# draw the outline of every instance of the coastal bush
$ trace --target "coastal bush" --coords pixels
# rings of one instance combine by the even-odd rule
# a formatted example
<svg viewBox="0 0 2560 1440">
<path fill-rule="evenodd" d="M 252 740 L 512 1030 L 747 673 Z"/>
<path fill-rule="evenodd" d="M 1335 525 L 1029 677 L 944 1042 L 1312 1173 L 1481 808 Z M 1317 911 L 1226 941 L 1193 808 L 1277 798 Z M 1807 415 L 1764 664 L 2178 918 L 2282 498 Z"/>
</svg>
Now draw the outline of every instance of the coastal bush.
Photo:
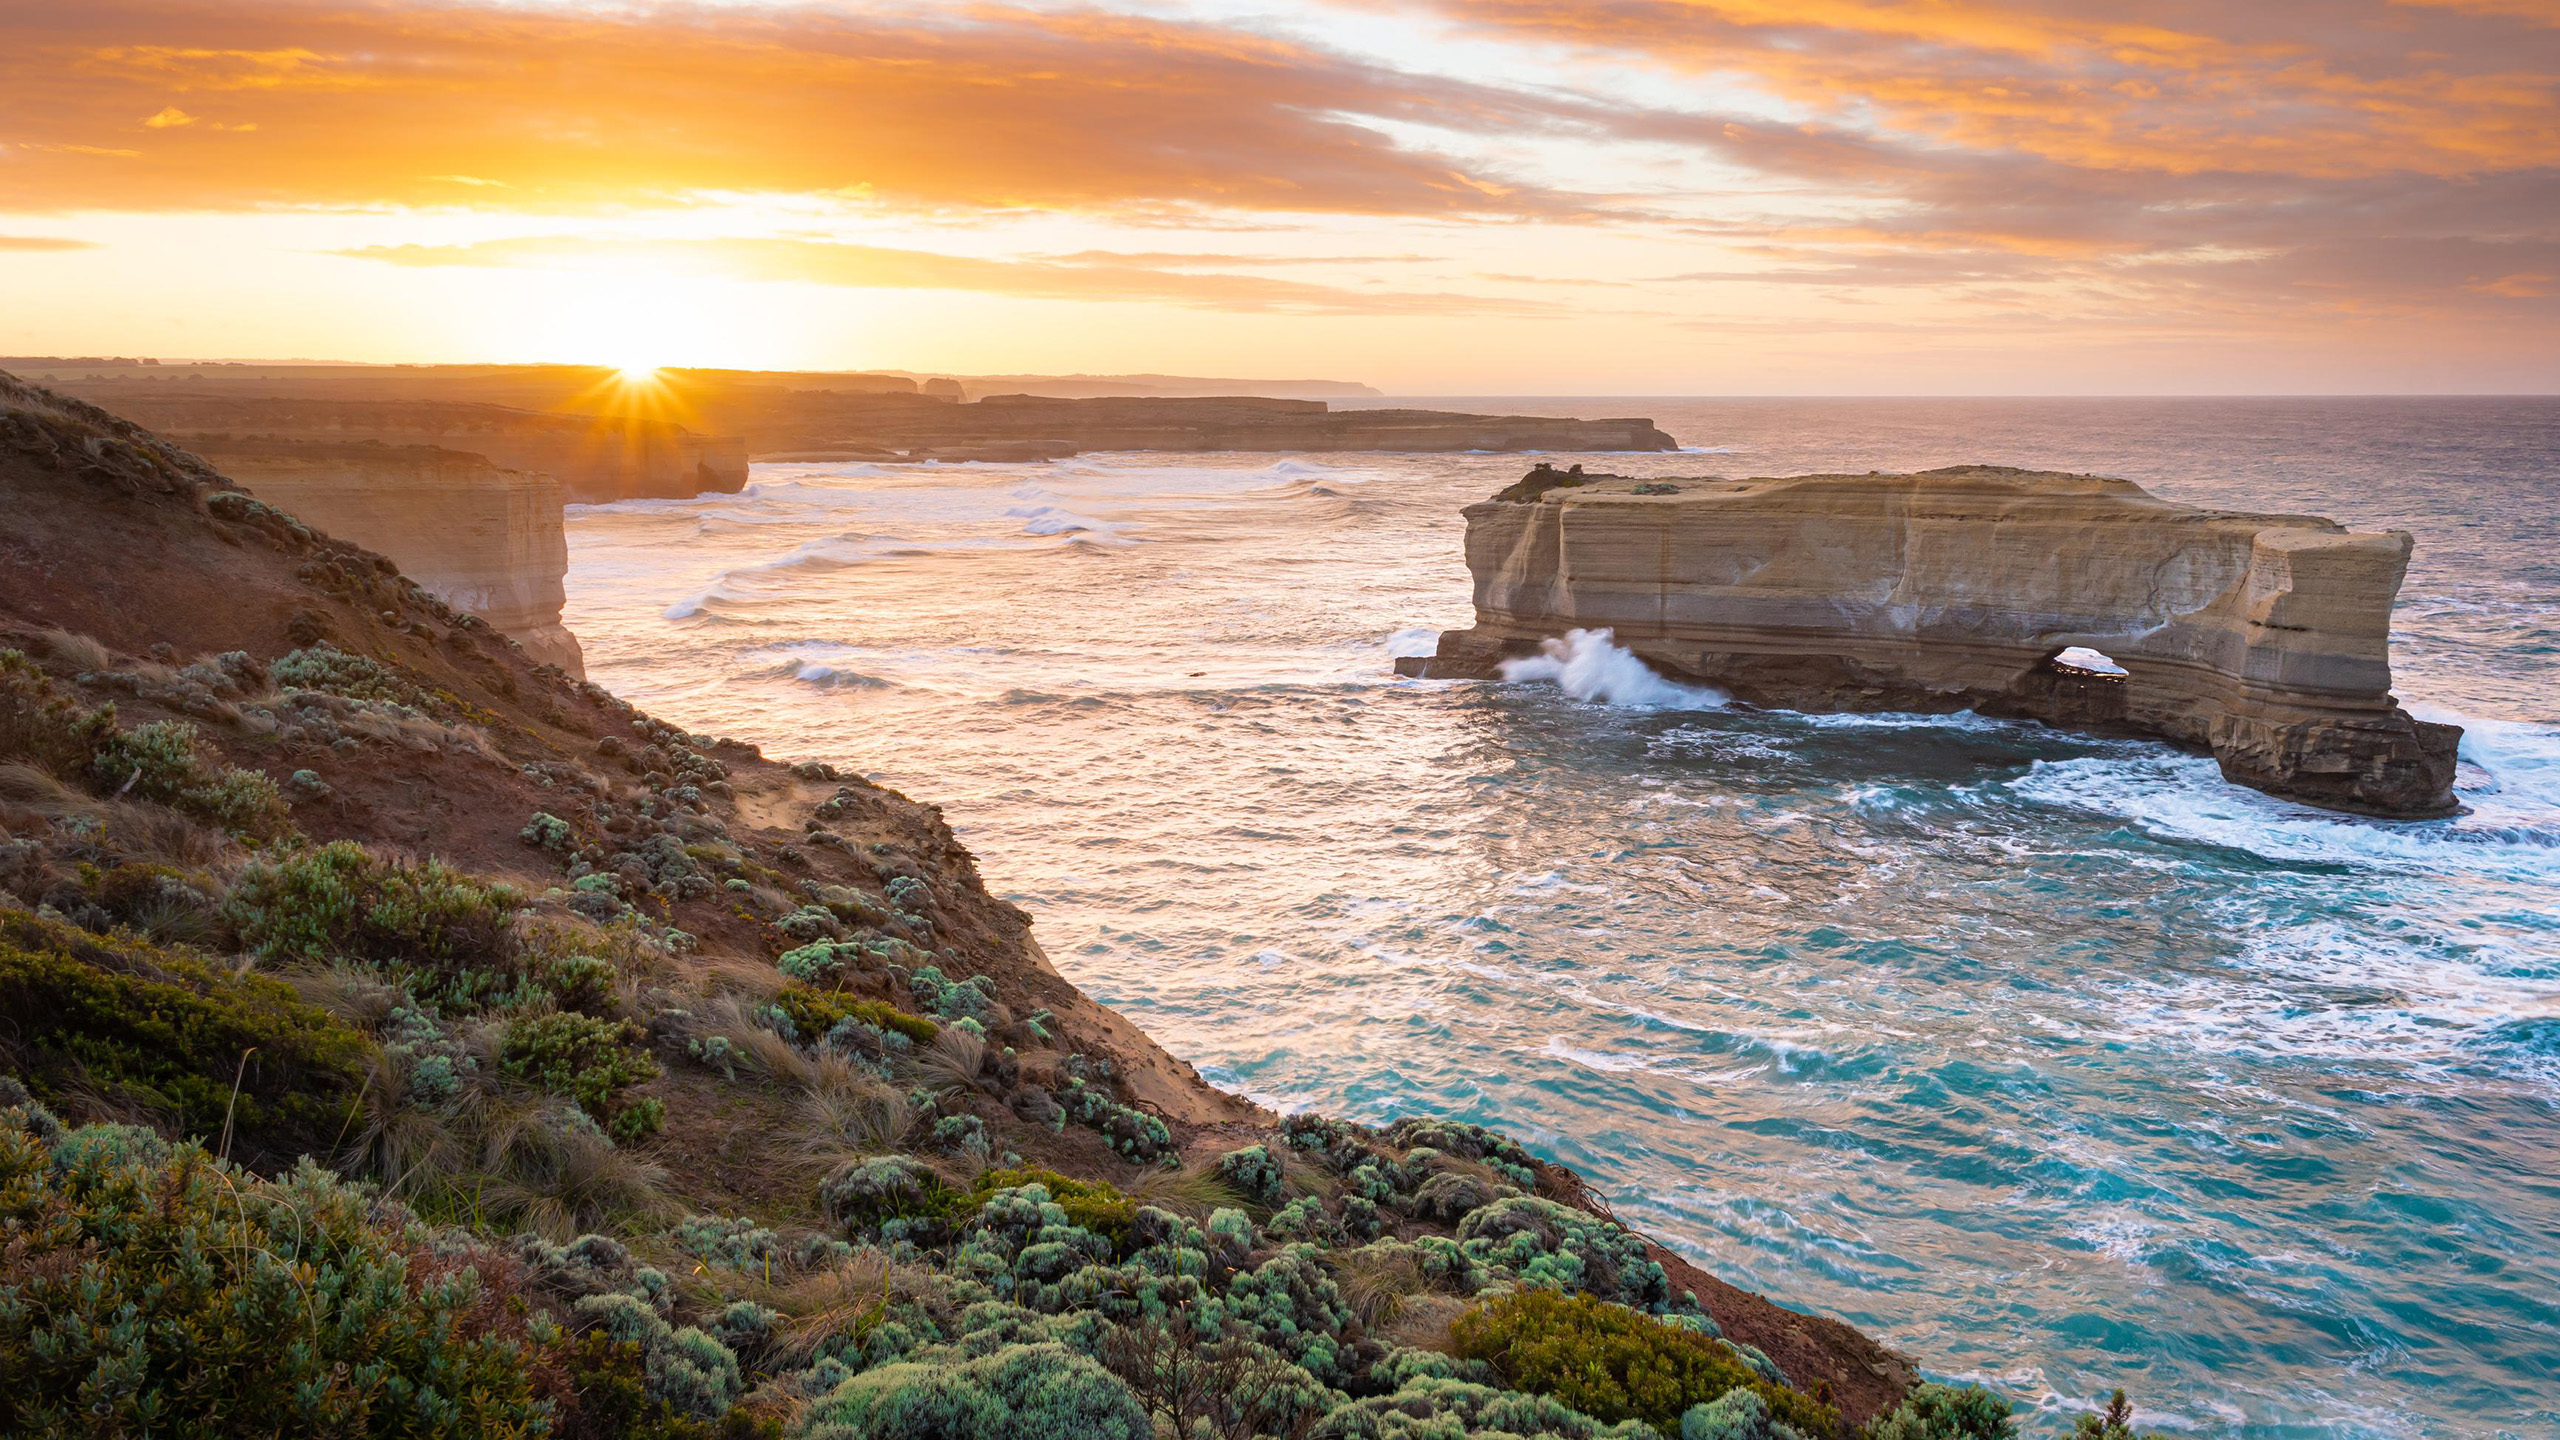
<svg viewBox="0 0 2560 1440">
<path fill-rule="evenodd" d="M 1095 1361 L 1055 1343 L 1007 1346 L 986 1357 L 955 1364 L 904 1361 L 854 1375 L 809 1408 L 796 1434 L 803 1440 L 955 1440 L 959 1437 L 1004 1437 L 1008 1440 L 1153 1440 L 1148 1414 L 1127 1385 Z"/>
<path fill-rule="evenodd" d="M 1450 1377 L 1425 1374 L 1409 1378 L 1390 1394 L 1357 1401 L 1332 1413 L 1316 1433 L 1328 1440 L 1467 1440 L 1471 1437 L 1554 1437 L 1558 1440 L 1661 1440 L 1659 1432 L 1637 1420 L 1608 1424 L 1552 1399 Z"/>
<path fill-rule="evenodd" d="M 2083 1414 L 2076 1422 L 2072 1440 L 2166 1440 L 2157 1432 L 2135 1433 L 2132 1424 L 2132 1409 L 2125 1391 L 2121 1388 L 2114 1390 L 2105 1411 L 2097 1413 Z"/>
<path fill-rule="evenodd" d="M 892 1155 L 843 1161 L 820 1183 L 819 1202 L 824 1213 L 849 1232 L 879 1231 L 886 1239 L 918 1238 L 918 1232 L 934 1231 L 969 1204 L 968 1197 L 955 1191 L 928 1167 L 906 1156 Z"/>
<path fill-rule="evenodd" d="M 1285 1197 L 1283 1171 L 1278 1157 L 1266 1146 L 1259 1144 L 1224 1153 L 1216 1162 L 1216 1174 L 1249 1200 L 1267 1208 L 1277 1208 Z"/>
<path fill-rule="evenodd" d="M 1892 1412 L 1870 1423 L 1863 1440 L 2007 1440 L 2014 1433 L 2010 1405 L 1988 1389 L 1931 1383 L 1918 1386 Z"/>
<path fill-rule="evenodd" d="M 1810 1436 L 1834 1433 L 1839 1419 L 1829 1407 L 1763 1379 L 1712 1337 L 1589 1296 L 1526 1288 L 1502 1294 L 1469 1308 L 1452 1326 L 1455 1355 L 1488 1362 L 1509 1386 L 1556 1400 L 1605 1421 L 1636 1419 L 1677 1436 L 1685 1411 L 1712 1402 L 1738 1387 L 1755 1391 L 1776 1418 Z M 1893 1435 L 1887 1440 L 1923 1440 L 1924 1431 Z"/>
<path fill-rule="evenodd" d="M 573 1304 L 571 1313 L 580 1328 L 604 1332 L 616 1341 L 639 1347 L 647 1395 L 697 1422 L 718 1420 L 735 1402 L 743 1386 L 743 1372 L 733 1352 L 705 1331 L 693 1326 L 676 1327 L 653 1306 L 631 1295 L 615 1292 L 584 1297 Z"/>
<path fill-rule="evenodd" d="M 1800 1440 L 1801 1432 L 1772 1417 L 1765 1401 L 1753 1390 L 1734 1388 L 1714 1401 L 1692 1406 L 1683 1413 L 1676 1440 Z"/>
<path fill-rule="evenodd" d="M 1071 1078 L 1066 1089 L 1052 1094 L 1069 1119 L 1101 1132 L 1115 1150 L 1133 1161 L 1148 1162 L 1169 1158 L 1175 1150 L 1170 1130 L 1161 1119 L 1117 1102 L 1080 1076 Z"/>
<path fill-rule="evenodd" d="M 1612 1223 L 1556 1203 L 1532 1196 L 1509 1196 L 1471 1212 L 1457 1225 L 1457 1239 L 1469 1255 L 1483 1264 L 1505 1270 L 1529 1286 L 1579 1292 L 1646 1310 L 1662 1310 L 1671 1299 L 1667 1271 L 1648 1256 L 1642 1238 Z"/>
<path fill-rule="evenodd" d="M 664 1103 L 654 1099 L 625 1101 L 623 1090 L 656 1079 L 661 1074 L 655 1059 L 637 1047 L 644 1035 L 636 1024 L 563 1011 L 518 1016 L 508 1022 L 499 1052 L 504 1073 L 570 1099 L 617 1140 L 632 1140 L 657 1132 L 664 1120 Z"/>
<path fill-rule="evenodd" d="M 992 1015 L 994 982 L 983 974 L 959 981 L 949 980 L 937 966 L 926 966 L 915 971 L 907 981 L 909 990 L 928 1013 L 945 1020 L 975 1020 L 984 1024 Z"/>
<path fill-rule="evenodd" d="M 524 897 L 510 885 L 478 880 L 434 859 L 412 862 L 381 857 L 355 842 L 341 841 L 250 864 L 236 883 L 226 911 L 246 944 L 261 959 L 314 965 L 340 959 L 363 962 L 415 982 L 418 998 L 451 1014 L 513 999 L 525 983 L 512 924 Z"/>
<path fill-rule="evenodd" d="M 187 1133 L 212 1139 L 228 1124 L 259 1148 L 323 1149 L 346 1121 L 348 1098 L 361 1087 L 374 1051 L 367 1039 L 271 978 L 234 973 L 183 952 L 163 949 L 130 937 L 100 937 L 14 909 L 0 910 L 0 1046 L 41 1097 L 79 1093 L 163 1118 Z"/>
<path fill-rule="evenodd" d="M 825 991 L 803 984 L 786 985 L 770 1003 L 771 1010 L 790 1025 L 785 1037 L 808 1044 L 826 1038 L 849 1019 L 901 1036 L 915 1045 L 931 1044 L 940 1031 L 933 1021 L 909 1014 L 880 1001 L 856 998 L 839 991 Z"/>
<path fill-rule="evenodd" d="M 15 1435 L 293 1435 L 527 1437 L 545 1432 L 520 1324 L 470 1267 L 433 1264 L 402 1234 L 397 1210 L 375 1211 L 366 1195 L 307 1162 L 279 1181 L 261 1180 L 185 1143 L 172 1147 L 132 1127 L 94 1126 L 46 1138 L 0 1118 L 0 1229 L 10 1236 L 0 1273 L 0 1433 Z"/>
<path fill-rule="evenodd" d="M 1051 1202 L 1059 1206 L 1070 1224 L 1106 1238 L 1117 1251 L 1128 1246 L 1138 1207 L 1108 1183 L 1072 1179 L 1050 1170 L 1011 1168 L 984 1171 L 972 1185 L 972 1201 L 981 1205 L 996 1192 L 1031 1185 L 1044 1186 Z"/>
<path fill-rule="evenodd" d="M 372 658 L 341 651 L 324 642 L 291 652 L 269 664 L 268 681 L 279 690 L 310 690 L 356 700 L 395 703 L 425 709 L 426 697 L 418 689 Z"/>
</svg>

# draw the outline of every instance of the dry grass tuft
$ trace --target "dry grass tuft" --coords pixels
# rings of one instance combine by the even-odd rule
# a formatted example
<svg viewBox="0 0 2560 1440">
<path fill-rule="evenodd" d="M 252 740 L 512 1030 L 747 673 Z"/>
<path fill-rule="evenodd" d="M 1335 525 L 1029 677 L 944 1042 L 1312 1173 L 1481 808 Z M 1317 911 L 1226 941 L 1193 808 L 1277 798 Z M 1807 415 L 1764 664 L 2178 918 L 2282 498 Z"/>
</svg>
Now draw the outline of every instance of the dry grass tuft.
<svg viewBox="0 0 2560 1440">
<path fill-rule="evenodd" d="M 1469 1302 L 1456 1296 L 1432 1292 L 1407 1297 L 1392 1318 L 1388 1319 L 1379 1334 L 1392 1342 L 1413 1348 L 1450 1353 L 1456 1348 L 1451 1325 L 1466 1309 Z"/>
<path fill-rule="evenodd" d="M 64 668 L 77 672 L 98 672 L 116 669 L 114 653 L 95 638 L 58 629 L 47 629 L 38 639 L 46 656 Z"/>
<path fill-rule="evenodd" d="M 1130 1199 L 1200 1219 L 1216 1208 L 1244 1208 L 1253 1202 L 1216 1172 L 1214 1157 L 1191 1161 L 1176 1169 L 1153 1169 L 1121 1188 Z"/>
<path fill-rule="evenodd" d="M 932 1043 L 919 1051 L 913 1063 L 925 1084 L 936 1089 L 974 1088 L 984 1064 L 987 1047 L 984 1039 L 965 1030 L 947 1026 L 937 1033 Z"/>
</svg>

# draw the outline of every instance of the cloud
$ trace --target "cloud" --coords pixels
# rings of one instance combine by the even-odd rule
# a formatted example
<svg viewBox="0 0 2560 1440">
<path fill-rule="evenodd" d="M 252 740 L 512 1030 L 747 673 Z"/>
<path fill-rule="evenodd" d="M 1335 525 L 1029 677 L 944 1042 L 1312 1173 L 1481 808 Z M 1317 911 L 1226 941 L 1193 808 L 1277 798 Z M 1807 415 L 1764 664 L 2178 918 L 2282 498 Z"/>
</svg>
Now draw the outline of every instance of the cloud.
<svg viewBox="0 0 2560 1440">
<path fill-rule="evenodd" d="M 2245 6 L 2176 0 L 1947 0 L 1922 5 L 1886 0 L 1431 0 L 1435 9 L 1464 25 L 1504 38 L 1562 44 L 1754 88 L 1819 120 L 1969 153 L 2016 153 L 2076 166 L 2166 173 L 2271 173 L 2336 178 L 2388 173 L 2462 175 L 2549 165 L 2560 152 L 2560 43 L 2547 0 L 2416 8 L 2375 0 L 2254 0 Z"/>
<path fill-rule="evenodd" d="M 1150 259 L 1193 263 L 1242 257 L 1120 255 L 1109 252 L 1021 259 L 995 259 L 808 239 L 724 238 L 693 240 L 618 240 L 549 235 L 473 244 L 380 246 L 337 252 L 348 257 L 414 267 L 471 266 L 626 269 L 635 273 L 702 273 L 761 281 L 790 281 L 861 288 L 962 290 L 1036 299 L 1160 303 L 1211 310 L 1336 315 L 1469 314 L 1542 315 L 1558 308 L 1540 303 L 1460 294 L 1354 289 L 1267 277 L 1134 263 Z"/>
<path fill-rule="evenodd" d="M 857 8 L 828 4 L 651 4 L 585 9 L 405 0 L 278 0 L 247 7 L 225 0 L 0 0 L 1 210 L 492 204 L 565 211 L 683 201 L 707 192 L 863 196 L 890 203 L 961 208 L 1174 206 L 1226 210 L 1404 215 L 1578 215 L 1590 204 L 1396 141 L 1380 121 L 1440 118 L 1477 128 L 1505 103 L 1474 88 L 1234 29 L 1102 13 L 986 4 Z M 128 165 L 87 164 L 79 147 L 135 151 Z"/>
<path fill-rule="evenodd" d="M 67 252 L 100 248 L 95 242 L 61 237 L 20 236 L 0 235 L 0 252 Z"/>
</svg>

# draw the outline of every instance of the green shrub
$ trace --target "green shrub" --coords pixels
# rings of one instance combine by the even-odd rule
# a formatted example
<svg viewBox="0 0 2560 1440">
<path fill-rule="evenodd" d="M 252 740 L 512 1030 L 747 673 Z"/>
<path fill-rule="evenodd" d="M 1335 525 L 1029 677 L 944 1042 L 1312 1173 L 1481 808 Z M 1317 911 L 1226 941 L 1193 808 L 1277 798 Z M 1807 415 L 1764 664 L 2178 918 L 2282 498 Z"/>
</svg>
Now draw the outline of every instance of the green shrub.
<svg viewBox="0 0 2560 1440">
<path fill-rule="evenodd" d="M 844 1161 L 822 1181 L 819 1194 L 821 1210 L 849 1232 L 899 1227 L 893 1238 L 909 1238 L 912 1231 L 936 1232 L 953 1217 L 985 1202 L 953 1190 L 934 1171 L 906 1156 L 890 1155 Z"/>
<path fill-rule="evenodd" d="M 1033 1184 L 1045 1186 L 1052 1201 L 1065 1211 L 1071 1224 L 1108 1238 L 1116 1249 L 1125 1249 L 1136 1217 L 1136 1205 L 1108 1183 L 1075 1180 L 1042 1168 L 991 1169 L 977 1176 L 970 1195 L 974 1203 L 982 1204 L 997 1191 Z"/>
<path fill-rule="evenodd" d="M 952 1365 L 900 1362 L 852 1376 L 810 1408 L 798 1433 L 805 1440 L 960 1440 L 964 1437 L 1004 1437 L 1008 1440 L 1152 1440 L 1150 1417 L 1126 1384 L 1094 1361 L 1054 1343 L 1006 1346 L 983 1358 Z"/>
<path fill-rule="evenodd" d="M 1620 1226 L 1541 1197 L 1510 1195 L 1466 1213 L 1455 1233 L 1468 1254 L 1482 1264 L 1510 1272 L 1528 1285 L 1591 1294 L 1603 1299 L 1658 1312 L 1672 1301 L 1667 1271 L 1647 1254 L 1645 1240 Z"/>
<path fill-rule="evenodd" d="M 284 655 L 268 667 L 268 678 L 277 688 L 318 691 L 358 700 L 398 703 L 425 708 L 424 694 L 385 666 L 367 657 L 342 651 L 323 643 Z"/>
<path fill-rule="evenodd" d="M 2119 1387 L 2112 1394 L 2108 1405 L 2104 1412 L 2083 1414 L 2076 1422 L 2072 1440 L 2167 1440 L 2157 1432 L 2135 1432 L 2132 1426 L 2132 1408 L 2125 1391 Z"/>
<path fill-rule="evenodd" d="M 1928 1383 L 1918 1387 L 1893 1411 L 1869 1424 L 1865 1440 L 2007 1440 L 2013 1433 L 2010 1404 L 1985 1388 Z"/>
<path fill-rule="evenodd" d="M 1831 1408 L 1764 1380 L 1719 1343 L 1699 1332 L 1586 1296 L 1525 1288 L 1473 1306 L 1452 1323 L 1453 1354 L 1490 1363 L 1512 1388 L 1546 1396 L 1605 1421 L 1637 1419 L 1677 1436 L 1684 1412 L 1739 1387 L 1755 1390 L 1777 1418 L 1809 1435 L 1831 1434 L 1839 1423 Z"/>
<path fill-rule="evenodd" d="M 248 865 L 236 884 L 227 910 L 245 945 L 262 959 L 315 964 L 338 960 L 366 963 L 413 982 L 418 998 L 449 1013 L 525 997 L 526 975 L 512 925 L 523 895 L 504 883 L 481 881 L 433 859 L 412 862 L 382 858 L 355 842 L 341 841 Z"/>
<path fill-rule="evenodd" d="M 521 1016 L 509 1021 L 501 1046 L 501 1065 L 507 1074 L 570 1098 L 618 1140 L 635 1139 L 655 1132 L 663 1124 L 664 1104 L 654 1099 L 625 1102 L 623 1090 L 656 1079 L 661 1072 L 653 1057 L 636 1047 L 643 1035 L 636 1024 L 563 1011 Z"/>
<path fill-rule="evenodd" d="M 553 1440 L 781 1440 L 781 1421 L 734 1408 L 715 1423 L 699 1422 L 648 1392 L 642 1346 L 599 1329 L 564 1338 L 553 1354 L 572 1388 L 573 1398 L 554 1422 Z"/>
<path fill-rule="evenodd" d="M 103 938 L 14 909 L 0 910 L 0 1029 L 34 1090 L 47 1097 L 79 1090 L 165 1118 L 191 1134 L 211 1139 L 228 1120 L 253 1150 L 325 1149 L 346 1123 L 350 1098 L 360 1089 L 374 1050 L 368 1040 L 271 978 L 242 974 L 124 936 Z"/>
<path fill-rule="evenodd" d="M 798 1038 L 811 1043 L 827 1035 L 846 1019 L 855 1019 L 902 1036 L 919 1045 L 932 1043 L 940 1029 L 933 1021 L 903 1012 L 881 1001 L 855 998 L 838 991 L 822 991 L 804 984 L 786 985 L 771 1005 L 790 1021 Z"/>
<path fill-rule="evenodd" d="M 1285 1198 L 1283 1170 L 1278 1157 L 1266 1146 L 1257 1144 L 1222 1154 L 1216 1162 L 1216 1174 L 1250 1200 L 1266 1208 L 1277 1208 Z"/>
<path fill-rule="evenodd" d="M 426 1261 L 364 1195 L 309 1163 L 274 1183 L 215 1160 L 193 1144 L 173 1148 L 132 1127 L 88 1126 L 47 1143 L 25 1129 L 0 1123 L 0 1230 L 13 1238 L 0 1260 L 0 1427 L 8 1435 L 281 1435 L 521 1437 L 543 1433 L 543 1417 L 530 1389 L 527 1346 L 505 1332 L 517 1322 L 470 1268 Z"/>
</svg>

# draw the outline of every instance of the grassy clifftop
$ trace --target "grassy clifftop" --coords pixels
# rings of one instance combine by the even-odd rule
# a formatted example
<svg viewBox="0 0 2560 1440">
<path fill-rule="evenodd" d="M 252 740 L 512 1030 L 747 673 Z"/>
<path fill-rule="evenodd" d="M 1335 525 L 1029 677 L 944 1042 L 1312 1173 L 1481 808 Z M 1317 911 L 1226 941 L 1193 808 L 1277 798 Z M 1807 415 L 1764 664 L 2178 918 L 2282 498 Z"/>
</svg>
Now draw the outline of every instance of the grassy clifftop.
<svg viewBox="0 0 2560 1440">
<path fill-rule="evenodd" d="M 193 457 L 94 409 L 0 376 L 0 851 L 0 1372 L 0 1432 L 909 1436 L 1842 1436 L 1874 1423 L 1896 1439 L 2000 1433 L 1996 1405 L 1951 1402 L 1865 1336 L 1727 1287 L 1617 1224 L 1572 1174 L 1477 1126 L 1418 1117 L 1382 1129 L 1269 1113 L 1217 1090 L 1053 972 L 1019 910 L 989 895 L 937 810 L 849 775 L 663 725 L 434 600 L 381 559 L 269 510 Z"/>
</svg>

